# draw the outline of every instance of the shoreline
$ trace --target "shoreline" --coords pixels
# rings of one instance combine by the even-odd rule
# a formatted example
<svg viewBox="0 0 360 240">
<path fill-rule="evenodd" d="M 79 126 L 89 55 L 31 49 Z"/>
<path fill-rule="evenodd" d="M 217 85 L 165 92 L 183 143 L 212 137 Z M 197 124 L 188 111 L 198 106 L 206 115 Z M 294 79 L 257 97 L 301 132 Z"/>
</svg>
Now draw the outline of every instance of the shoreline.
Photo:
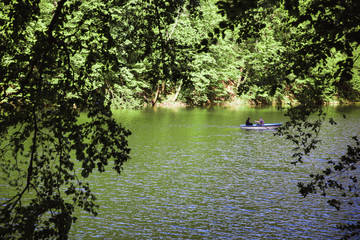
<svg viewBox="0 0 360 240">
<path fill-rule="evenodd" d="M 243 101 L 235 101 L 231 102 L 215 103 L 210 103 L 199 105 L 192 105 L 181 102 L 170 102 L 156 103 L 155 105 L 149 104 L 145 104 L 141 107 L 137 109 L 152 108 L 178 108 L 197 107 L 202 107 L 223 106 L 238 106 L 259 107 L 287 107 L 291 105 L 295 106 L 299 104 L 297 103 L 292 103 L 270 104 L 254 104 L 249 102 L 247 103 Z M 332 102 L 327 102 L 321 105 L 322 106 L 331 106 L 350 105 L 359 105 L 360 107 L 360 102 L 343 102 L 336 101 Z M 130 108 L 122 108 L 125 109 L 132 109 Z"/>
</svg>

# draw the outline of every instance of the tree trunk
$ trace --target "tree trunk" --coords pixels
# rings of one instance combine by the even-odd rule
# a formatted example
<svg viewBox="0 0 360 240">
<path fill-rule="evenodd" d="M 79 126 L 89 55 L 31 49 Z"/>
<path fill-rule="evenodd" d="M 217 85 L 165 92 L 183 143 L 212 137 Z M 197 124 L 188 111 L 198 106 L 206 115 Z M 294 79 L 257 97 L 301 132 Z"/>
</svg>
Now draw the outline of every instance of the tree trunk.
<svg viewBox="0 0 360 240">
<path fill-rule="evenodd" d="M 237 82 L 236 87 L 237 88 L 238 88 L 240 84 L 245 82 L 247 78 L 248 74 L 248 72 L 246 72 L 244 77 L 241 76 L 241 74 Z M 244 69 L 242 68 L 240 68 L 240 71 L 242 75 Z"/>
<path fill-rule="evenodd" d="M 181 81 L 179 86 L 173 99 L 173 102 L 175 102 L 180 92 L 182 85 L 182 81 Z"/>
<path fill-rule="evenodd" d="M 158 82 L 157 86 L 157 90 L 154 98 L 152 101 L 152 106 L 154 107 L 156 104 L 157 100 L 160 90 L 160 85 Z"/>
</svg>

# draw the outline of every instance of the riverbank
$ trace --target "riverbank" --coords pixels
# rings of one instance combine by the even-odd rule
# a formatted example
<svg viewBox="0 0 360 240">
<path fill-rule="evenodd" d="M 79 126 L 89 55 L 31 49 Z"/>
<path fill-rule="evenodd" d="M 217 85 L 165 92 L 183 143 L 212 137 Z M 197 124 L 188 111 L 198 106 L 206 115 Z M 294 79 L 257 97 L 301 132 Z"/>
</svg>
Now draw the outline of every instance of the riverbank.
<svg viewBox="0 0 360 240">
<path fill-rule="evenodd" d="M 142 108 L 152 107 L 171 108 L 197 107 L 216 106 L 247 106 L 251 107 L 266 106 L 275 106 L 284 107 L 292 105 L 297 105 L 298 103 L 294 101 L 295 102 L 288 102 L 276 103 L 274 102 L 266 104 L 262 103 L 255 103 L 254 101 L 250 101 L 245 99 L 241 99 L 237 98 L 239 99 L 235 99 L 232 101 L 226 101 L 219 103 L 209 103 L 198 105 L 193 105 L 180 101 L 168 101 L 158 102 L 154 105 L 150 104 L 144 104 Z M 329 101 L 331 102 L 326 102 L 322 105 L 325 106 L 347 105 L 360 105 L 360 102 L 353 102 L 345 101 L 347 102 L 335 101 Z"/>
</svg>

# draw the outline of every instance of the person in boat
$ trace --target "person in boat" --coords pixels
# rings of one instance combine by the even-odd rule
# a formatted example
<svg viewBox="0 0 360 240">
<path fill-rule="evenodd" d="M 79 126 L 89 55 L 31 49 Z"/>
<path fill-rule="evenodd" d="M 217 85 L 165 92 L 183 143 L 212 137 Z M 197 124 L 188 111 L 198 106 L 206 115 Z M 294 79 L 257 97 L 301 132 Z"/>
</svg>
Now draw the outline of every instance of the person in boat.
<svg viewBox="0 0 360 240">
<path fill-rule="evenodd" d="M 255 122 L 258 124 L 256 125 L 264 126 L 264 124 L 265 124 L 263 119 L 260 117 L 260 120 L 258 121 L 255 120 Z"/>
<path fill-rule="evenodd" d="M 249 117 L 246 121 L 246 125 L 252 125 L 254 124 L 250 122 L 250 118 Z"/>
</svg>

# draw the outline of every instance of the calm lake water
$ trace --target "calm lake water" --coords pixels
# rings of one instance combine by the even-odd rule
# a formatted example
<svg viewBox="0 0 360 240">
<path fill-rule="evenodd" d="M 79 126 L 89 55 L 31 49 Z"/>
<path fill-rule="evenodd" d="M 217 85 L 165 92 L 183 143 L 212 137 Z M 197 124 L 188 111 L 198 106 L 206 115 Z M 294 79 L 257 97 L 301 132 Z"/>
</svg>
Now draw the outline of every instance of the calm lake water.
<svg viewBox="0 0 360 240">
<path fill-rule="evenodd" d="M 339 212 L 328 206 L 325 200 L 319 197 L 302 198 L 296 189 L 297 182 L 309 180 L 308 174 L 322 168 L 327 158 L 346 153 L 346 145 L 350 142 L 349 137 L 356 135 L 360 136 L 360 107 L 352 106 L 326 107 L 328 114 L 338 120 L 338 126 L 325 125 L 321 137 L 323 141 L 318 150 L 312 154 L 306 163 L 296 166 L 291 165 L 291 143 L 275 135 L 273 131 L 248 131 L 238 128 L 249 116 L 252 121 L 261 117 L 267 122 L 285 122 L 284 112 L 280 112 L 275 108 L 224 107 L 168 109 L 122 110 L 114 112 L 116 119 L 133 132 L 129 139 L 132 159 L 125 164 L 122 176 L 117 176 L 109 167 L 107 172 L 93 175 L 90 179 L 93 189 L 97 194 L 100 207 L 98 217 L 92 217 L 84 213 L 78 213 L 78 220 L 71 230 L 71 239 L 338 239 L 340 235 L 335 225 L 341 222 L 358 220 L 360 213 L 360 202 Z M 346 119 L 342 118 L 343 113 L 348 114 Z"/>
</svg>

